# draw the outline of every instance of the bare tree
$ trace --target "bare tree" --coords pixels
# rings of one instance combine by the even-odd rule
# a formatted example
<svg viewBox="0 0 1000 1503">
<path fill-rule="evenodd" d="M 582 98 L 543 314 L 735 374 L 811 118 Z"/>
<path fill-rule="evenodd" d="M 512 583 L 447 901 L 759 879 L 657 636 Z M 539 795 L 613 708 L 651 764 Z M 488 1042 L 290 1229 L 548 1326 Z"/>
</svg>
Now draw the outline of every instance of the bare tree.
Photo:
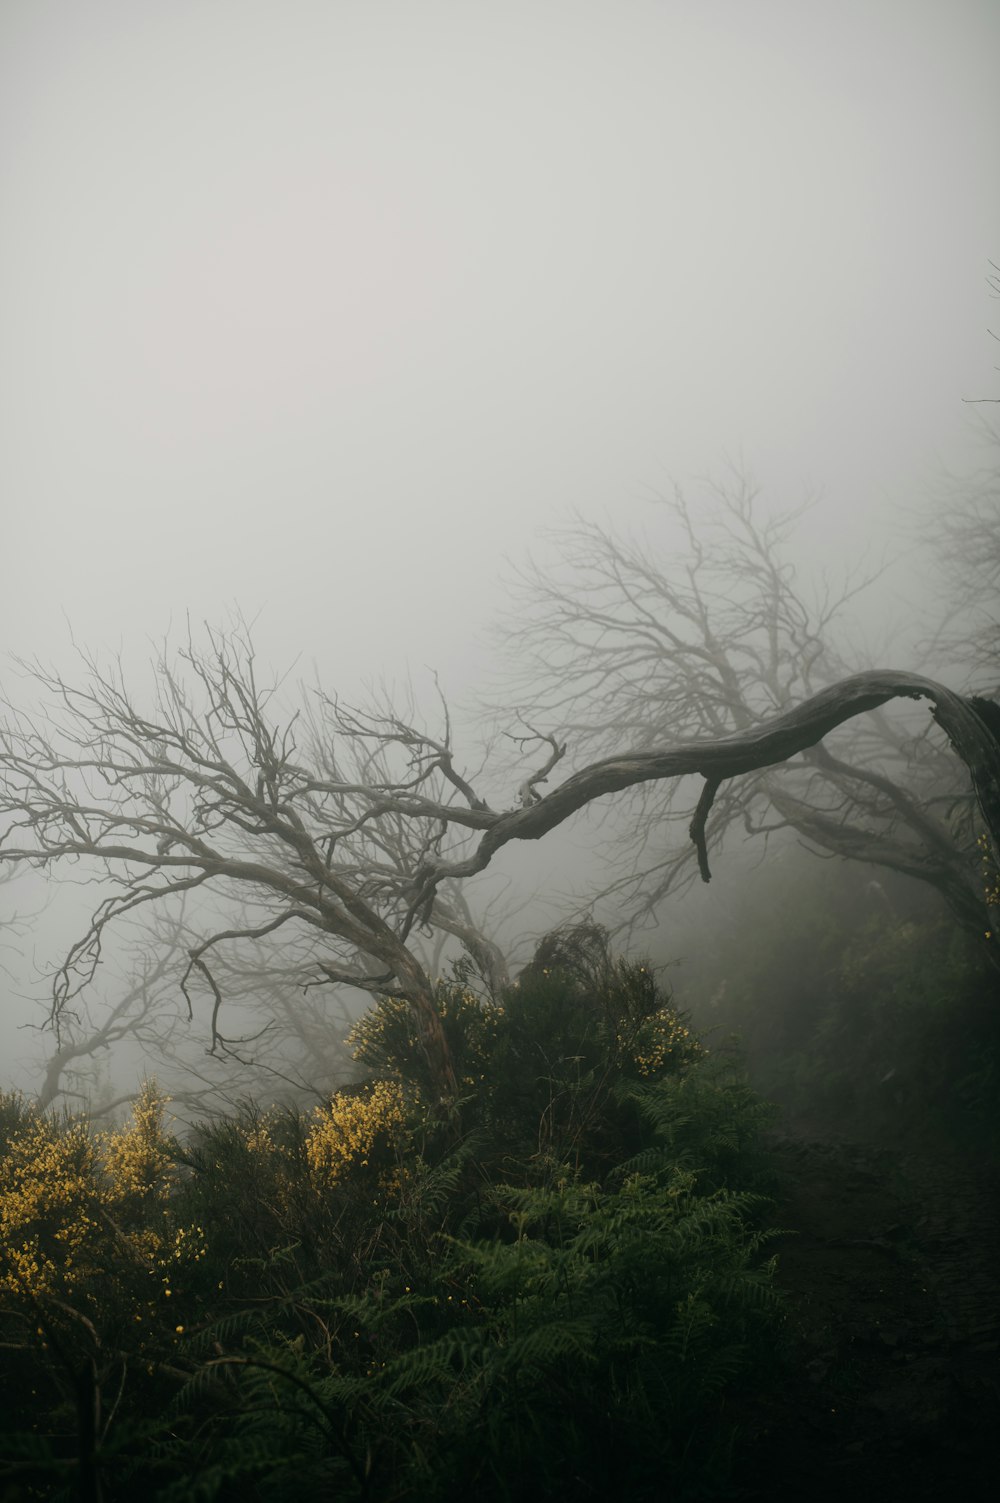
<svg viewBox="0 0 1000 1503">
<path fill-rule="evenodd" d="M 1000 300 L 1000 266 L 990 260 L 989 265 L 991 269 L 986 279 L 990 292 L 990 296 L 995 300 Z M 1000 397 L 977 397 L 973 398 L 962 398 L 971 405 L 1000 403 Z M 988 332 L 993 339 L 1000 341 L 1000 335 L 994 330 L 989 328 Z M 995 367 L 996 370 L 1000 371 L 1000 367 Z"/>
<path fill-rule="evenodd" d="M 834 588 L 824 581 L 813 597 L 802 587 L 787 553 L 800 512 L 762 517 L 756 488 L 739 472 L 725 486 L 710 485 L 695 515 L 681 492 L 660 503 L 675 541 L 666 558 L 647 542 L 627 542 L 597 524 L 579 520 L 557 534 L 559 570 L 528 565 L 515 580 L 515 606 L 504 632 L 515 657 L 513 693 L 528 716 L 544 715 L 577 745 L 602 753 L 629 743 L 643 748 L 671 740 L 750 735 L 770 719 L 865 665 L 843 640 L 846 612 L 879 578 L 877 566 Z M 889 868 L 934 886 L 969 932 L 983 932 L 983 901 L 971 796 L 944 738 L 919 721 L 878 711 L 852 724 L 830 741 L 807 745 L 779 769 L 765 765 L 715 794 L 705 828 L 706 846 L 717 846 L 731 827 L 762 837 L 787 829 L 822 852 Z M 625 828 L 619 809 L 609 861 L 613 879 L 605 891 L 638 923 L 651 921 L 667 895 L 676 893 L 697 876 L 695 851 L 679 837 L 688 815 L 675 787 L 658 784 L 632 791 Z"/>
<path fill-rule="evenodd" d="M 245 1100 L 320 1103 L 328 1097 L 332 1084 L 349 1078 L 356 1071 L 345 1040 L 354 1018 L 342 988 L 305 989 L 287 957 L 253 945 L 220 949 L 213 962 L 218 988 L 226 1000 L 227 1042 L 207 1041 L 199 1029 L 192 1028 L 180 983 L 190 950 L 203 936 L 171 919 L 137 927 L 122 959 L 104 960 L 94 981 L 72 1003 L 37 1028 L 55 1044 L 42 1065 L 35 1099 L 42 1110 L 58 1104 L 85 1111 L 91 1119 L 106 1117 L 136 1097 L 135 1070 L 153 1074 L 181 1115 L 231 1108 Z"/>
<path fill-rule="evenodd" d="M 133 1098 L 133 1091 L 105 1095 L 102 1100 L 95 1100 L 96 1068 L 127 1040 L 148 1050 L 164 1027 L 162 984 L 169 971 L 171 953 L 167 951 L 147 958 L 139 973 L 118 989 L 113 1001 L 92 1014 L 90 1004 L 52 1018 L 55 1046 L 44 1065 L 36 1097 L 38 1107 L 44 1111 L 57 1104 L 88 1112 L 93 1118 L 106 1115 Z"/>
<path fill-rule="evenodd" d="M 108 672 L 88 658 L 80 687 L 35 664 L 30 678 L 43 703 L 30 713 L 9 705 L 0 741 L 0 860 L 7 864 L 80 864 L 100 889 L 90 920 L 54 976 L 52 1019 L 64 1017 L 94 979 L 110 930 L 127 918 L 198 895 L 200 934 L 189 943 L 180 988 L 190 1007 L 199 995 L 210 1004 L 210 1048 L 237 1055 L 245 1042 L 223 1031 L 223 952 L 230 947 L 271 945 L 312 980 L 403 997 L 414 1011 L 422 1046 L 443 1098 L 455 1092 L 455 1080 L 437 1009 L 434 983 L 418 947 L 420 927 L 460 932 L 453 886 L 484 870 L 507 841 L 538 839 L 597 798 L 690 774 L 705 780 L 690 829 L 704 877 L 708 876 L 707 828 L 714 802 L 728 779 L 756 777 L 762 770 L 808 751 L 839 726 L 900 696 L 928 698 L 951 743 L 969 769 L 988 834 L 996 850 L 1000 831 L 1000 750 L 994 729 L 973 704 L 926 679 L 899 673 L 863 673 L 813 695 L 793 709 L 726 734 L 617 754 L 581 768 L 544 796 L 537 790 L 564 757 L 565 744 L 546 737 L 543 765 L 521 778 L 514 808 L 492 809 L 455 761 L 447 715 L 437 736 L 385 707 L 363 712 L 314 695 L 309 717 L 281 711 L 278 683 L 261 684 L 250 636 L 240 626 L 199 649 L 189 640 L 174 660 L 158 658 L 150 707 L 141 708 L 117 666 Z"/>
<path fill-rule="evenodd" d="M 304 730 L 318 756 L 310 768 L 297 761 L 296 713 L 277 726 L 268 714 L 278 685 L 259 686 L 255 655 L 244 627 L 224 637 L 211 634 L 204 652 L 189 641 L 174 665 L 163 654 L 156 666 L 154 705 L 143 711 L 128 692 L 119 667 L 106 671 L 85 657 L 85 683 L 77 688 L 35 663 L 29 673 L 45 702 L 35 714 L 12 712 L 4 737 L 5 860 L 40 864 L 89 860 L 105 894 L 54 978 L 52 1020 L 62 1018 L 93 979 L 110 926 L 150 906 L 198 893 L 208 932 L 190 948 L 181 987 L 190 1007 L 199 985 L 211 997 L 211 1048 L 230 1052 L 248 1042 L 222 1032 L 222 997 L 214 962 L 218 947 L 283 935 L 286 952 L 323 936 L 324 953 L 314 964 L 313 978 L 374 991 L 396 991 L 414 1006 L 427 1052 L 445 1082 L 450 1076 L 430 981 L 407 939 L 417 917 L 406 907 L 403 877 L 384 854 L 403 832 L 417 855 L 439 847 L 448 827 L 440 818 L 411 820 L 429 800 L 444 807 L 447 796 L 476 801 L 453 767 L 449 746 L 388 715 L 363 714 L 324 699 L 322 722 Z M 385 764 L 395 753 L 399 767 L 390 775 Z"/>
<path fill-rule="evenodd" d="M 960 682 L 970 691 L 994 695 L 1000 690 L 1000 421 L 981 415 L 974 424 L 982 461 L 963 472 L 943 471 L 935 486 L 920 537 L 929 560 L 927 595 L 935 605 L 933 629 L 922 645 L 923 658 L 961 675 Z"/>
</svg>

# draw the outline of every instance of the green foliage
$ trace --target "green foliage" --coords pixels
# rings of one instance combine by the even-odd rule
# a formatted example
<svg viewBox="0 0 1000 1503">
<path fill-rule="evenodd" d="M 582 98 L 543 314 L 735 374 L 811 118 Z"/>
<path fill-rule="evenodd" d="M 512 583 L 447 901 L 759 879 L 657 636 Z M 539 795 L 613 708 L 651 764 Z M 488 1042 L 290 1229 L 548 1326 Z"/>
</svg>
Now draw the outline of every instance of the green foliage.
<svg viewBox="0 0 1000 1503">
<path fill-rule="evenodd" d="M 384 997 L 358 1021 L 347 1038 L 356 1059 L 377 1074 L 400 1078 L 431 1099 L 434 1093 L 412 1009 L 400 998 Z M 460 1088 L 475 1090 L 484 1080 L 502 1007 L 481 1000 L 469 989 L 460 965 L 454 981 L 439 981 L 436 996 L 437 1008 Z"/>
<path fill-rule="evenodd" d="M 716 1002 L 697 1006 L 699 1022 L 737 1030 L 742 1037 L 756 1087 L 817 1127 L 828 1121 L 892 1140 L 944 1134 L 966 1144 L 999 1144 L 1000 1015 L 996 1008 L 996 973 L 946 913 L 901 881 L 858 882 L 856 869 L 824 866 L 818 877 L 814 868 L 791 858 L 757 881 L 753 907 L 739 926 L 738 939 L 716 948 L 717 974 L 706 976 L 699 990 Z"/>
<path fill-rule="evenodd" d="M 481 1004 L 459 978 L 441 986 L 440 1003 L 465 1090 L 449 1123 L 424 1114 L 411 1023 L 394 1002 L 382 1002 L 357 1031 L 356 1048 L 382 1079 L 337 1095 L 322 1112 L 262 1114 L 249 1104 L 232 1118 L 201 1123 L 184 1148 L 151 1130 L 121 1139 L 109 1159 L 128 1191 L 133 1240 L 144 1216 L 173 1257 L 179 1228 L 203 1228 L 202 1242 L 152 1300 L 120 1271 L 126 1245 L 108 1232 L 97 1260 L 70 1290 L 7 1291 L 0 1312 L 10 1362 L 0 1383 L 3 1417 L 0 1475 L 11 1495 L 67 1496 L 88 1477 L 107 1499 L 340 1499 L 581 1498 L 619 1495 L 700 1497 L 724 1494 L 733 1439 L 725 1415 L 733 1391 L 760 1371 L 779 1321 L 759 1197 L 748 1190 L 761 1109 L 726 1063 L 708 1056 L 645 968 L 611 959 L 601 935 L 560 936 L 559 963 L 535 964 L 499 1002 Z M 8 1159 L 38 1122 L 17 1103 L 0 1102 Z M 49 1138 L 83 1130 L 50 1123 Z"/>
<path fill-rule="evenodd" d="M 437 1003 L 463 1096 L 457 1107 L 460 1131 L 481 1133 L 493 1172 L 500 1172 L 501 1161 L 545 1157 L 599 1172 L 635 1148 L 637 1120 L 621 1087 L 629 1081 L 651 1083 L 679 1076 L 705 1056 L 705 1048 L 692 1033 L 687 1015 L 675 1008 L 646 963 L 612 957 L 604 930 L 588 923 L 548 935 L 522 976 L 498 998 L 480 999 L 469 989 L 467 972 L 459 965 L 453 981 L 438 983 Z M 429 1090 L 412 1012 L 399 999 L 384 998 L 359 1021 L 352 1033 L 356 1059 L 399 1083 L 419 1101 Z"/>
</svg>

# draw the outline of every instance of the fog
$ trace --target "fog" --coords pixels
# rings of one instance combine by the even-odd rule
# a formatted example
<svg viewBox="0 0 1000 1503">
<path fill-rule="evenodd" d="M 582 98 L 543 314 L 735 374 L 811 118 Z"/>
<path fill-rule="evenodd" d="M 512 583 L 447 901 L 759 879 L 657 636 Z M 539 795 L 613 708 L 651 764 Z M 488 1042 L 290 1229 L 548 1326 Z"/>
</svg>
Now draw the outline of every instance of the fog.
<svg viewBox="0 0 1000 1503">
<path fill-rule="evenodd" d="M 548 529 L 577 513 L 627 533 L 651 527 L 650 499 L 737 464 L 752 472 L 775 509 L 815 497 L 797 542 L 804 572 L 846 568 L 882 556 L 896 565 L 875 605 L 859 606 L 859 637 L 918 636 L 921 592 L 913 536 L 943 468 L 960 474 L 978 461 L 967 402 L 997 393 L 988 274 L 1000 248 L 996 183 L 998 12 L 991 0 L 848 0 L 842 4 L 556 0 L 358 0 L 180 0 L 174 4 L 8 0 L 0 17 L 0 446 L 7 566 L 0 610 L 7 651 L 75 672 L 72 642 L 115 653 L 138 675 L 163 637 L 242 611 L 265 661 L 352 697 L 370 681 L 412 681 L 430 701 L 436 671 L 476 763 L 477 694 L 500 673 L 492 625 L 507 603 L 511 570 L 529 554 L 559 564 Z M 79 891 L 59 894 L 11 945 L 1 1038 L 17 1081 L 44 1047 L 14 1029 L 38 1010 L 34 967 L 53 964 Z M 573 827 L 543 846 L 506 853 L 501 872 L 550 898 L 518 922 L 536 934 L 600 867 L 589 836 Z M 28 912 L 46 897 L 36 877 L 23 891 Z M 27 691 L 4 669 L 7 697 Z"/>
</svg>

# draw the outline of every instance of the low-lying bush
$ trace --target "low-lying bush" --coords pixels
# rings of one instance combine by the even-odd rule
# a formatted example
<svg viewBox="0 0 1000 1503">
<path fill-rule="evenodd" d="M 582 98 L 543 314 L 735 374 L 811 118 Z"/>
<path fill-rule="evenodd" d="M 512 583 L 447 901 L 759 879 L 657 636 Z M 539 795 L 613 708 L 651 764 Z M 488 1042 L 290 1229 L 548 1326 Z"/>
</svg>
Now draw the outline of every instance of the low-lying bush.
<svg viewBox="0 0 1000 1503">
<path fill-rule="evenodd" d="M 356 1055 L 376 1074 L 313 1113 L 244 1111 L 200 1125 L 182 1146 L 164 1130 L 164 1103 L 146 1087 L 127 1126 L 111 1136 L 41 1117 L 14 1099 L 1 1100 L 0 1219 L 7 1247 L 0 1261 L 0 1319 L 6 1351 L 2 1448 L 6 1497 L 277 1500 L 326 1495 L 359 1499 L 549 1498 L 710 1495 L 725 1488 L 730 1442 L 725 1397 L 763 1361 L 779 1320 L 759 1196 L 751 1192 L 754 1142 L 763 1111 L 730 1066 L 707 1053 L 644 967 L 616 960 L 588 934 L 530 969 L 500 1000 L 477 1000 L 462 972 L 440 987 L 439 1004 L 462 1087 L 449 1116 L 429 1110 L 410 1016 L 393 999 L 380 1002 L 355 1030 Z"/>
</svg>

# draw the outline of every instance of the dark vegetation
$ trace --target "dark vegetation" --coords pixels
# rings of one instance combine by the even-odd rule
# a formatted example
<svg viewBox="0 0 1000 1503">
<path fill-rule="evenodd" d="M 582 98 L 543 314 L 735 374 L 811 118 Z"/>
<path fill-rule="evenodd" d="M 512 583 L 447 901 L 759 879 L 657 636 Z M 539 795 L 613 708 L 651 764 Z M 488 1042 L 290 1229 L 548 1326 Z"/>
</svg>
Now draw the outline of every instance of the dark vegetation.
<svg viewBox="0 0 1000 1503">
<path fill-rule="evenodd" d="M 138 1102 L 131 1125 L 111 1137 L 42 1118 L 15 1097 L 3 1101 L 3 1414 L 6 1497 L 207 1499 L 608 1497 L 625 1485 L 637 1496 L 722 1494 L 733 1466 L 734 1402 L 768 1379 L 782 1327 L 757 1141 L 766 1114 L 729 1059 L 708 1054 L 644 966 L 611 959 L 597 930 L 560 938 L 498 1002 L 476 1000 L 461 974 L 438 986 L 438 1002 L 462 1087 L 448 1114 L 429 1108 L 411 1011 L 388 998 L 358 1025 L 355 1048 L 373 1075 L 309 1118 L 291 1111 L 203 1121 L 182 1145 L 167 1135 L 153 1089 Z"/>
<path fill-rule="evenodd" d="M 981 952 L 917 886 L 814 861 L 792 847 L 757 872 L 739 904 L 696 957 L 700 964 L 683 995 L 710 1044 L 735 1028 L 744 1042 L 751 1082 L 778 1106 L 776 1121 L 764 1138 L 774 1178 L 773 1220 L 795 1233 L 777 1241 L 777 1283 L 786 1301 L 788 1350 L 797 1381 L 762 1388 L 754 1417 L 747 1422 L 738 1496 L 769 1498 L 991 1497 L 995 1485 L 991 1434 L 1000 1394 L 1000 1021 L 995 974 Z M 774 913 L 784 915 L 780 946 L 774 939 Z"/>
<path fill-rule="evenodd" d="M 73 871 L 102 891 L 87 925 L 51 977 L 54 1054 L 43 1099 L 69 1099 L 80 1060 L 129 1034 L 168 1063 L 196 1010 L 205 1017 L 209 1059 L 248 1084 L 240 1111 L 208 1112 L 209 1066 L 185 1102 L 189 1130 L 168 1130 L 166 1100 L 149 1084 L 117 1131 L 50 1115 L 14 1095 L 0 1100 L 0 1310 L 3 1498 L 162 1499 L 884 1498 L 992 1495 L 1000 1250 L 996 1218 L 1000 797 L 996 623 L 987 587 L 1000 568 L 992 466 L 983 489 L 952 513 L 942 559 L 957 593 L 923 657 L 966 661 L 955 688 L 902 670 L 855 671 L 832 628 L 856 589 L 811 603 L 783 552 L 791 519 L 762 522 L 742 480 L 698 536 L 683 500 L 672 507 L 689 547 L 661 571 L 649 551 L 583 524 L 567 533 L 573 582 L 530 573 L 515 637 L 538 702 L 523 701 L 518 766 L 460 772 L 446 704 L 432 732 L 411 706 L 348 707 L 318 690 L 289 713 L 278 682 L 263 684 L 245 625 L 156 663 L 152 701 L 143 707 L 114 666 L 87 659 L 82 687 L 28 664 L 42 709 L 10 708 L 0 735 L 4 867 Z M 466 886 L 509 841 L 536 840 L 608 794 L 625 817 L 606 847 L 602 891 L 581 902 L 576 924 L 547 936 L 517 982 Z M 675 1002 L 645 964 L 616 957 L 591 913 L 614 912 L 620 936 L 646 926 L 728 847 L 739 828 L 770 858 L 749 875 L 741 914 L 717 914 Z M 375 999 L 349 1040 L 358 1076 L 316 1111 L 302 1108 L 310 1084 L 342 1081 L 343 1041 L 316 999 L 320 987 L 361 989 Z M 132 982 L 97 1025 L 88 1002 L 112 935 L 138 933 Z M 570 746 L 598 754 L 542 792 Z M 258 1084 L 271 1076 L 299 1102 L 268 1110 Z M 254 1024 L 246 1032 L 227 1021 L 234 1002 Z M 791 840 L 828 858 L 806 867 Z M 185 1004 L 163 1025 L 166 992 Z M 929 700 L 932 725 L 908 707 Z"/>
<path fill-rule="evenodd" d="M 697 935 L 681 992 L 705 1037 L 738 1034 L 755 1088 L 781 1107 L 785 1120 L 807 1133 L 865 1138 L 887 1146 L 920 1141 L 991 1156 L 1000 1153 L 1000 1019 L 997 1008 L 998 980 L 979 946 L 951 921 L 943 907 L 915 883 L 848 864 L 818 863 L 802 850 L 790 848 L 758 868 L 736 896 L 736 909 L 712 923 L 710 936 Z M 782 915 L 779 943 L 774 930 L 777 914 Z"/>
<path fill-rule="evenodd" d="M 990 1448 L 980 1428 L 995 1398 L 995 1227 L 988 1195 L 997 1033 L 982 1023 L 972 1072 L 963 1046 L 941 1053 L 951 1005 L 984 1001 L 988 974 L 944 948 L 933 925 L 887 917 L 852 930 L 846 893 L 830 910 L 815 962 L 803 955 L 800 986 L 820 975 L 843 979 L 816 992 L 810 1025 L 819 1051 L 813 1074 L 795 1006 L 775 1004 L 765 1057 L 783 1060 L 784 1122 L 750 1088 L 718 1025 L 700 1038 L 646 965 L 613 958 L 603 933 L 588 924 L 547 937 L 518 981 L 494 999 L 475 995 L 466 964 L 437 986 L 437 1005 L 460 1082 L 457 1099 L 441 1108 L 406 1003 L 383 997 L 355 1027 L 351 1044 L 365 1077 L 315 1113 L 256 1108 L 201 1122 L 180 1141 L 164 1128 L 164 1104 L 148 1086 L 127 1126 L 109 1135 L 4 1098 L 0 1179 L 4 1499 L 491 1498 L 818 1498 L 883 1496 L 904 1481 L 908 1495 L 927 1499 L 960 1484 L 963 1497 L 986 1496 Z M 726 1023 L 778 983 L 764 949 L 748 956 Z M 883 1042 L 899 1044 L 894 1131 L 874 1115 Z M 926 1105 L 941 1109 L 953 1093 L 947 1131 L 928 1125 Z M 865 1031 L 877 1042 L 861 1068 Z M 913 1038 L 899 1020 L 909 1001 Z M 979 1149 L 957 1153 L 962 1132 Z"/>
</svg>

